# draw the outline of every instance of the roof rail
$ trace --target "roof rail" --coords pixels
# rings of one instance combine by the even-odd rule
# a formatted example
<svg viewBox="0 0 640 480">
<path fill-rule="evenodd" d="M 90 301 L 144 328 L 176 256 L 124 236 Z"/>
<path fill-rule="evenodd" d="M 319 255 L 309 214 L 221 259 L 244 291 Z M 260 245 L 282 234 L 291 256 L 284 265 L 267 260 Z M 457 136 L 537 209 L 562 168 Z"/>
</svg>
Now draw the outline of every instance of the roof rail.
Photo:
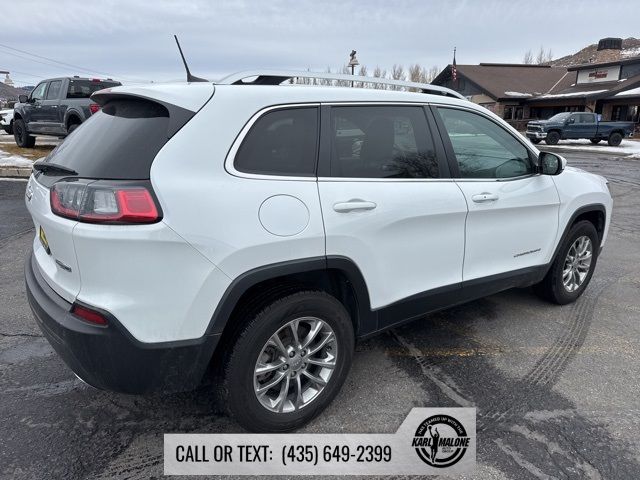
<svg viewBox="0 0 640 480">
<path fill-rule="evenodd" d="M 464 96 L 457 92 L 448 88 L 429 84 L 387 79 L 376 77 L 369 77 L 354 75 L 301 71 L 259 70 L 239 72 L 228 76 L 215 83 L 223 85 L 278 85 L 287 80 L 298 78 L 303 78 L 342 81 L 347 82 L 359 82 L 369 84 L 376 84 L 407 88 L 414 88 L 424 93 L 444 95 L 461 99 L 466 100 Z M 245 81 L 245 79 L 253 79 L 249 81 Z"/>
</svg>

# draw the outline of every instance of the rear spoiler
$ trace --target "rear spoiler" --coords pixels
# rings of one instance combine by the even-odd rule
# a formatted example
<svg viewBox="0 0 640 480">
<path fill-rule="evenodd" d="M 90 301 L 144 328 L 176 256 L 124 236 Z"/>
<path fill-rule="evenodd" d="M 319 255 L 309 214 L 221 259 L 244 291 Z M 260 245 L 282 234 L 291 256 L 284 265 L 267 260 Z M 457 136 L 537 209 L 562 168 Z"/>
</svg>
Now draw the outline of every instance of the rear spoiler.
<svg viewBox="0 0 640 480">
<path fill-rule="evenodd" d="M 187 108 L 168 101 L 169 100 L 177 101 L 181 100 L 178 95 L 171 95 L 166 93 L 174 93 L 151 88 L 139 88 L 119 87 L 109 88 L 97 91 L 92 94 L 91 99 L 101 106 L 105 106 L 109 102 L 115 100 L 129 100 L 141 102 L 150 102 L 160 105 L 166 109 L 170 120 L 167 135 L 169 139 L 187 123 L 191 120 L 196 113 L 212 98 L 214 91 L 210 83 L 210 94 L 198 108 L 193 109 L 196 102 L 194 98 L 189 98 L 181 102 L 193 108 Z M 157 95 L 150 96 L 156 92 Z M 180 86 L 185 88 L 184 84 Z"/>
</svg>

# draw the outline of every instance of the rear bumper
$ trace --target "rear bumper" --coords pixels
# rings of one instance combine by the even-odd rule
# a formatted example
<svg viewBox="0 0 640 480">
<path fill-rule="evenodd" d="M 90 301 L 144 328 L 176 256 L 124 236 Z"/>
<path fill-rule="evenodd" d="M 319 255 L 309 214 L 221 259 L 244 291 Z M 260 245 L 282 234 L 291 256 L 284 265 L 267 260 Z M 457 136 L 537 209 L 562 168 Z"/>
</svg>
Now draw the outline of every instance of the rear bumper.
<svg viewBox="0 0 640 480">
<path fill-rule="evenodd" d="M 148 344 L 137 341 L 114 317 L 108 315 L 109 325 L 105 327 L 90 324 L 71 314 L 71 304 L 56 294 L 46 282 L 40 273 L 33 254 L 29 253 L 25 266 L 25 277 L 28 300 L 36 321 L 50 344 L 75 374 L 87 383 L 97 388 L 125 393 L 137 394 L 158 391 L 170 392 L 190 390 L 199 386 L 221 335 L 207 335 L 194 340 Z"/>
</svg>

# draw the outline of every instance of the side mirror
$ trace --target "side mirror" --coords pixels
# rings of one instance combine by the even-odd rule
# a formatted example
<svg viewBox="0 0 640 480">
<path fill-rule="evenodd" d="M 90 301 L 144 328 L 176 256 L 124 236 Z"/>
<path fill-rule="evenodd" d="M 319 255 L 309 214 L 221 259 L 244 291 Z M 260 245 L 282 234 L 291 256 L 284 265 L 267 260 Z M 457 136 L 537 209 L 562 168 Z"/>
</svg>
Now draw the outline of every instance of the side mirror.
<svg viewBox="0 0 640 480">
<path fill-rule="evenodd" d="M 546 175 L 557 175 L 561 173 L 565 168 L 567 164 L 567 160 L 558 155 L 548 152 L 540 152 L 538 159 L 539 173 Z"/>
<path fill-rule="evenodd" d="M 575 118 L 572 117 L 566 120 L 565 124 L 571 124 L 575 123 Z"/>
<path fill-rule="evenodd" d="M 28 96 L 24 94 L 20 94 L 19 97 L 19 102 L 22 103 L 27 103 L 28 101 Z"/>
</svg>

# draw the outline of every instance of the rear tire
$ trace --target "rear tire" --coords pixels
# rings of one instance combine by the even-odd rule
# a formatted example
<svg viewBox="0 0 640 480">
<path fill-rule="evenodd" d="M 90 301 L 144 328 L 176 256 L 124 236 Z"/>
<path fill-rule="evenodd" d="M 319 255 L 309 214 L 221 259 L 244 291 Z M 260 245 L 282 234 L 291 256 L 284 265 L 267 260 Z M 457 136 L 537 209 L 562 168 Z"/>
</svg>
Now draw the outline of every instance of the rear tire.
<svg viewBox="0 0 640 480">
<path fill-rule="evenodd" d="M 557 131 L 553 131 L 548 133 L 545 139 L 546 144 L 551 145 L 557 145 L 560 139 L 560 135 Z"/>
<path fill-rule="evenodd" d="M 620 133 L 615 132 L 610 135 L 608 139 L 608 145 L 613 146 L 619 146 L 621 142 L 623 137 Z"/>
<path fill-rule="evenodd" d="M 598 144 L 602 139 L 598 138 L 593 138 L 589 140 L 592 142 L 590 143 L 594 144 Z"/>
<path fill-rule="evenodd" d="M 587 220 L 579 222 L 572 226 L 567 236 L 563 242 L 545 278 L 533 287 L 537 294 L 548 301 L 562 305 L 575 301 L 584 291 L 589 283 L 595 268 L 600 244 L 598 234 L 593 224 Z M 589 246 L 590 254 L 581 257 L 579 245 L 581 240 L 586 238 Z M 567 272 L 571 273 L 575 270 L 576 274 L 568 276 Z M 588 258 L 588 270 L 584 268 Z M 575 264 L 576 269 L 570 269 Z M 583 278 L 582 273 L 586 273 Z"/>
<path fill-rule="evenodd" d="M 22 119 L 16 119 L 13 124 L 14 138 L 17 145 L 22 148 L 32 148 L 35 146 L 36 138 L 33 136 L 29 135 L 24 122 Z"/>
<path fill-rule="evenodd" d="M 250 319 L 240 330 L 225 361 L 223 399 L 231 415 L 247 430 L 259 432 L 285 432 L 299 428 L 319 414 L 336 396 L 345 380 L 351 365 L 355 343 L 353 327 L 349 314 L 338 300 L 322 291 L 303 291 L 284 296 L 268 305 Z M 266 366 L 279 366 L 264 374 L 256 374 L 256 369 Z M 318 328 L 316 336 L 305 346 L 304 341 L 309 338 L 314 325 Z M 321 343 L 321 339 L 331 339 L 317 352 L 313 352 Z M 327 361 L 334 364 L 331 368 L 319 365 L 317 361 Z M 273 382 L 277 382 L 265 391 L 257 393 Z M 293 335 L 294 325 L 298 338 L 298 342 Z M 284 347 L 275 347 L 278 342 Z"/>
<path fill-rule="evenodd" d="M 69 135 L 81 125 L 77 123 L 74 123 L 69 126 L 67 130 L 67 135 Z"/>
</svg>

